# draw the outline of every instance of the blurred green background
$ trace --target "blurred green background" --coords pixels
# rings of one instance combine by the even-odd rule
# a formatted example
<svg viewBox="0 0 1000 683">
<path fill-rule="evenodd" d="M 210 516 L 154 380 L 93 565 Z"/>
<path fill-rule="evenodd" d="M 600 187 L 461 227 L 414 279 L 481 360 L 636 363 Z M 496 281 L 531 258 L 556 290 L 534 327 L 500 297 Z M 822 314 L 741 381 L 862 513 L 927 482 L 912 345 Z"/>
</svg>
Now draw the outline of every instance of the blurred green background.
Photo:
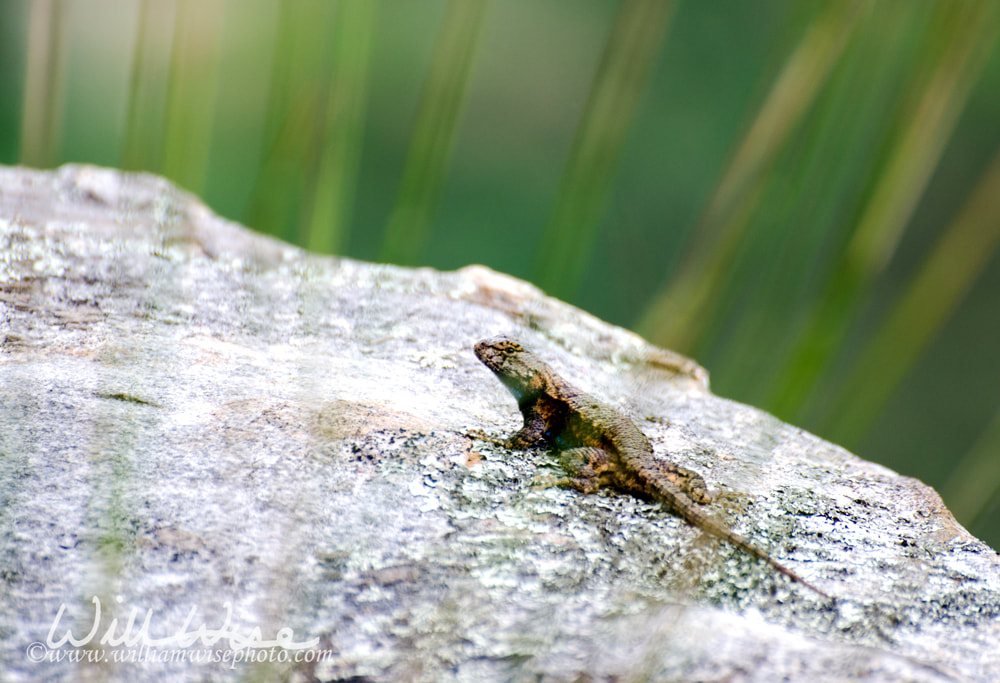
<svg viewBox="0 0 1000 683">
<path fill-rule="evenodd" d="M 858 453 L 935 486 L 963 524 L 1000 548 L 1000 261 L 1000 4 L 996 0 L 876 1 L 450 0 L 4 0 L 0 13 L 0 163 L 46 167 L 75 161 L 149 171 L 169 176 L 227 217 L 319 252 L 446 270 L 477 262 L 535 282 L 549 293 L 697 359 L 711 371 L 714 392 L 759 406 Z"/>
</svg>

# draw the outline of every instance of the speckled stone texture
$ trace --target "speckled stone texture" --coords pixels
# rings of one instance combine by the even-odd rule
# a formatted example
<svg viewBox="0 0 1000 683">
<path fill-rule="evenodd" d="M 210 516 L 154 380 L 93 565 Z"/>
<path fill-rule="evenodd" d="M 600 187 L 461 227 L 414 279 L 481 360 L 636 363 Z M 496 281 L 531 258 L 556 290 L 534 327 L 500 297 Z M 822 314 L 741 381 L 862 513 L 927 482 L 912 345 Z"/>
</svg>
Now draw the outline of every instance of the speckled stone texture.
<svg viewBox="0 0 1000 683">
<path fill-rule="evenodd" d="M 754 409 L 714 396 L 700 367 L 545 295 L 530 285 L 476 266 L 450 273 L 316 257 L 216 217 L 197 200 L 156 177 L 74 165 L 50 172 L 0 167 L 0 677 L 7 681 L 148 680 L 612 680 L 994 681 L 1000 679 L 1000 569 L 997 554 L 958 525 L 932 490 Z M 544 451 L 513 452 L 465 437 L 476 429 L 505 436 L 520 425 L 515 402 L 471 352 L 474 341 L 500 332 L 517 337 L 580 388 L 625 411 L 650 439 L 657 454 L 700 473 L 722 499 L 710 511 L 838 599 L 833 606 L 738 550 L 702 533 L 650 503 L 615 494 L 586 495 L 540 485 L 554 464 Z"/>
</svg>

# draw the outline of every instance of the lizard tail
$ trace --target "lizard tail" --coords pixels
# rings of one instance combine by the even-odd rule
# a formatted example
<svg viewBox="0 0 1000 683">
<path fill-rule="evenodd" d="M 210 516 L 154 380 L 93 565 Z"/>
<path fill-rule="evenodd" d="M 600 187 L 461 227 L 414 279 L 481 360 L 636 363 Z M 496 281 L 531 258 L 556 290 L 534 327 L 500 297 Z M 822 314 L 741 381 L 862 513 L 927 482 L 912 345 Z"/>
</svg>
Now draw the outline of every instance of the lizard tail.
<svg viewBox="0 0 1000 683">
<path fill-rule="evenodd" d="M 799 576 L 783 565 L 770 557 L 766 557 L 765 560 L 775 569 L 782 574 L 797 582 L 828 600 L 832 601 L 833 597 Z"/>
<path fill-rule="evenodd" d="M 692 507 L 688 507 L 679 511 L 680 515 L 693 525 L 722 539 L 742 550 L 766 562 L 783 575 L 811 590 L 828 600 L 833 600 L 832 596 L 805 580 L 776 560 L 768 553 L 713 518 Z"/>
</svg>

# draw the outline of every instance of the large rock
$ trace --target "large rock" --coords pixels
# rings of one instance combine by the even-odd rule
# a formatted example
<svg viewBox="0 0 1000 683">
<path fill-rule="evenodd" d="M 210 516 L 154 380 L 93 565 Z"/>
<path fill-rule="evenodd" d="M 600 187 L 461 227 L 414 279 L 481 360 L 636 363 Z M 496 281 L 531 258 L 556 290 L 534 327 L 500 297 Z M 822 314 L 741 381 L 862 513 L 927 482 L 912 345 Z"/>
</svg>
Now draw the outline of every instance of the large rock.
<svg viewBox="0 0 1000 683">
<path fill-rule="evenodd" d="M 51 172 L 0 168 L 0 535 L 0 649 L 5 680 L 453 679 L 596 680 L 1000 680 L 1000 577 L 997 554 L 958 525 L 932 490 L 753 409 L 712 395 L 701 367 L 542 294 L 531 286 L 475 265 L 451 274 L 315 257 L 225 221 L 160 178 L 78 166 Z M 511 452 L 464 436 L 475 428 L 505 435 L 520 426 L 515 402 L 470 350 L 476 339 L 499 333 L 514 335 L 580 387 L 627 410 L 661 455 L 703 473 L 711 488 L 731 494 L 709 508 L 808 580 L 837 597 L 832 604 L 651 504 L 613 493 L 590 496 L 539 485 L 553 463 L 543 452 Z M 268 648 L 238 649 L 254 637 Z"/>
</svg>

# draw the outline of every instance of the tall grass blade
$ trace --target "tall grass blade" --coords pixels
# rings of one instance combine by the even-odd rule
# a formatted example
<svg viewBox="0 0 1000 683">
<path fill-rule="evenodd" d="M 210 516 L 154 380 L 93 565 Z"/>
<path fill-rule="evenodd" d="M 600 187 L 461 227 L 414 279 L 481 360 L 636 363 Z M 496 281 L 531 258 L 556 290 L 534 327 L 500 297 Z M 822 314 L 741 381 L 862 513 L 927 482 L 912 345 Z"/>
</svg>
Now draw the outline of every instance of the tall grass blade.
<svg viewBox="0 0 1000 683">
<path fill-rule="evenodd" d="M 942 499 L 958 521 L 972 529 L 988 508 L 1000 495 L 1000 412 L 998 412 L 974 446 L 960 461 L 941 490 Z"/>
<path fill-rule="evenodd" d="M 217 82 L 220 37 L 223 25 L 223 13 L 224 3 L 220 0 L 178 0 L 167 102 L 166 132 L 164 138 L 164 174 L 192 192 L 200 193 L 204 187 L 208 164 Z"/>
<path fill-rule="evenodd" d="M 368 68 L 376 4 L 370 0 L 340 0 L 336 17 L 329 94 L 325 110 L 326 130 L 317 172 L 313 179 L 310 195 L 306 202 L 303 221 L 304 243 L 309 250 L 319 253 L 341 253 L 346 245 L 351 209 L 356 191 L 368 87 Z"/>
<path fill-rule="evenodd" d="M 552 295 L 567 298 L 577 290 L 592 252 L 620 156 L 650 73 L 664 38 L 675 3 L 663 0 L 626 0 L 621 5 L 603 52 L 574 140 L 552 216 L 540 240 L 534 267 L 534 281 Z"/>
<path fill-rule="evenodd" d="M 924 38 L 925 60 L 918 60 L 913 71 L 910 96 L 902 101 L 896 127 L 899 132 L 872 182 L 871 192 L 846 250 L 841 254 L 819 302 L 814 306 L 785 368 L 778 373 L 770 409 L 787 418 L 806 415 L 815 408 L 803 403 L 832 362 L 835 350 L 843 339 L 878 275 L 889 261 L 941 155 L 997 35 L 996 22 L 989 19 L 993 11 L 986 3 L 937 4 Z M 847 434 L 837 434 L 843 440 Z"/>
<path fill-rule="evenodd" d="M 999 151 L 958 217 L 946 230 L 882 326 L 877 332 L 847 376 L 833 403 L 833 418 L 828 421 L 830 431 L 848 442 L 856 442 L 875 419 L 900 382 L 954 310 L 993 256 L 1000 240 L 1000 152 Z"/>
<path fill-rule="evenodd" d="M 20 163 L 43 168 L 55 165 L 59 159 L 64 125 L 66 78 L 66 60 L 67 44 L 64 3 L 57 0 L 35 0 L 31 4 L 21 128 Z"/>
<path fill-rule="evenodd" d="M 141 0 L 136 40 L 133 54 L 128 107 L 122 155 L 122 167 L 129 170 L 159 171 L 162 166 L 167 86 L 171 56 L 171 38 L 175 31 L 176 6 L 175 2 L 160 0 Z"/>
<path fill-rule="evenodd" d="M 769 380 L 784 366 L 786 353 L 794 344 L 793 333 L 802 314 L 816 300 L 837 253 L 847 241 L 868 187 L 867 172 L 882 158 L 879 142 L 891 133 L 897 86 L 911 59 L 914 28 L 926 24 L 926 17 L 880 5 L 859 22 L 821 93 L 800 126 L 796 126 L 761 182 L 761 196 L 752 215 L 751 239 L 742 239 L 723 293 L 703 324 L 704 331 L 693 352 L 710 364 L 721 391 L 759 405 L 773 389 Z"/>
<path fill-rule="evenodd" d="M 266 151 L 252 191 L 246 220 L 252 226 L 293 241 L 301 240 L 302 202 L 319 158 L 319 142 L 322 138 L 322 109 L 327 96 L 336 28 L 334 21 L 337 5 L 326 0 L 286 0 L 282 3 L 278 22 L 275 55 L 269 80 L 267 113 L 263 138 Z"/>
<path fill-rule="evenodd" d="M 688 251 L 668 286 L 658 295 L 638 324 L 639 331 L 654 342 L 689 352 L 702 337 L 729 279 L 733 261 L 744 238 L 749 221 L 768 178 L 767 171 L 820 92 L 868 5 L 863 2 L 831 2 L 825 12 L 816 18 L 784 66 L 723 176 L 699 223 Z"/>
<path fill-rule="evenodd" d="M 485 0 L 450 0 L 445 13 L 429 75 L 422 94 L 395 204 L 387 225 L 379 257 L 384 261 L 405 264 L 415 264 L 427 240 L 431 221 L 443 184 L 460 113 L 487 4 Z"/>
</svg>

